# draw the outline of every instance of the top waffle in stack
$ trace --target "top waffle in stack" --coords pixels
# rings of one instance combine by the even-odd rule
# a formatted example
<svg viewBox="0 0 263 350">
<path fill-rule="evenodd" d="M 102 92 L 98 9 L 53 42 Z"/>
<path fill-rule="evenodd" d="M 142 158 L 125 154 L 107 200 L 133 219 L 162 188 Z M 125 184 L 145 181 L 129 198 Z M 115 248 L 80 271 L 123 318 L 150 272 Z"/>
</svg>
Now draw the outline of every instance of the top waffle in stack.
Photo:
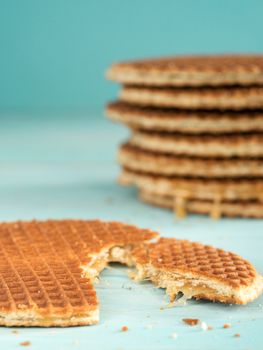
<svg viewBox="0 0 263 350">
<path fill-rule="evenodd" d="M 120 147 L 118 159 L 123 168 L 121 179 L 122 184 L 134 184 L 140 189 L 141 197 L 145 200 L 152 203 L 175 208 L 183 216 L 186 210 L 194 212 L 209 213 L 217 217 L 221 215 L 238 216 L 263 217 L 263 55 L 221 55 L 217 56 L 186 56 L 118 63 L 112 65 L 108 72 L 109 78 L 123 84 L 119 100 L 108 105 L 107 112 L 111 119 L 124 123 L 132 129 L 132 137 Z"/>
</svg>

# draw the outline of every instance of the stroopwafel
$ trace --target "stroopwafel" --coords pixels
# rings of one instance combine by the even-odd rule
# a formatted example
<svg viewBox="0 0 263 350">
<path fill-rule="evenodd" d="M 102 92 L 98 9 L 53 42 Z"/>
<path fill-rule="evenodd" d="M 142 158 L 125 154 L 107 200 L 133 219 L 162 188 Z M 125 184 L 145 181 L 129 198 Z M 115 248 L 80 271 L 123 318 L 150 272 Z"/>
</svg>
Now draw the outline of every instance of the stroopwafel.
<svg viewBox="0 0 263 350">
<path fill-rule="evenodd" d="M 171 109 L 167 108 L 142 107 L 119 101 L 115 101 L 107 105 L 106 111 L 108 116 L 114 121 L 120 122 L 133 129 L 153 131 L 159 131 L 196 134 L 208 133 L 212 134 L 241 133 L 255 132 L 263 131 L 263 111 L 218 111 L 220 110 L 207 111 Z"/>
<path fill-rule="evenodd" d="M 161 238 L 158 242 L 147 245 L 143 247 L 139 247 L 134 250 L 133 254 L 138 272 L 136 277 L 140 280 L 149 279 L 159 287 L 165 289 L 173 302 L 181 291 L 186 298 L 206 299 L 228 303 L 244 304 L 252 300 L 261 293 L 263 284 L 262 278 L 250 263 L 237 255 L 214 247 L 186 240 L 180 240 L 173 238 Z"/>
<path fill-rule="evenodd" d="M 159 58 L 129 61 L 116 63 L 111 66 L 107 73 L 108 78 L 124 84 L 132 84 L 150 86 L 200 86 L 237 85 L 248 85 L 263 84 L 263 55 L 235 55 L 206 55 L 184 56 L 165 57 Z"/>
<path fill-rule="evenodd" d="M 121 166 L 130 168 L 131 170 L 159 175 L 176 176 L 192 176 L 208 178 L 213 177 L 223 178 L 246 177 L 263 177 L 263 158 L 259 159 L 247 158 L 206 158 L 190 157 L 164 153 L 149 151 L 133 145 L 128 142 L 119 147 L 118 160 Z"/>
</svg>

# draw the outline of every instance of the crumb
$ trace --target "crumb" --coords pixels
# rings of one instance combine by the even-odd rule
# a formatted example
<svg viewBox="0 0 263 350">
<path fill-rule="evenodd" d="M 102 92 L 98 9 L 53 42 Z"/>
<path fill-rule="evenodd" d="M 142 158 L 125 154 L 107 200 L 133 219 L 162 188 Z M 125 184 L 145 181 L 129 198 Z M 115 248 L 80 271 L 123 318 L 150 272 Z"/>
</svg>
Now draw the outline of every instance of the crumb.
<svg viewBox="0 0 263 350">
<path fill-rule="evenodd" d="M 121 331 L 124 332 L 128 331 L 128 327 L 126 326 L 122 326 Z"/>
<path fill-rule="evenodd" d="M 31 344 L 31 342 L 27 341 L 23 341 L 25 342 L 21 342 L 20 345 L 23 346 L 30 346 Z"/>
<path fill-rule="evenodd" d="M 213 330 L 213 327 L 212 326 L 208 326 L 207 330 L 210 330 L 208 331 Z"/>
<path fill-rule="evenodd" d="M 14 334 L 18 334 L 19 333 L 18 330 L 14 329 L 16 330 L 12 330 L 13 335 Z"/>
<path fill-rule="evenodd" d="M 171 333 L 173 334 L 171 335 L 173 339 L 176 339 L 178 337 L 177 333 L 173 332 L 175 333 Z"/>
<path fill-rule="evenodd" d="M 194 326 L 198 324 L 199 322 L 200 324 L 200 320 L 198 319 L 189 318 L 185 318 L 181 320 L 183 321 L 183 322 L 190 326 Z"/>
<path fill-rule="evenodd" d="M 204 322 L 202 321 L 200 324 L 200 325 L 202 329 L 202 330 L 207 331 L 208 329 L 208 325 Z"/>
<path fill-rule="evenodd" d="M 99 284 L 100 283 L 100 279 L 99 276 L 96 276 L 93 281 L 95 284 Z"/>
<path fill-rule="evenodd" d="M 223 328 L 228 329 L 226 328 L 231 328 L 231 324 L 229 323 L 225 323 L 223 326 Z"/>
<path fill-rule="evenodd" d="M 236 333 L 235 335 L 234 333 L 234 337 L 240 337 L 240 333 Z"/>
<path fill-rule="evenodd" d="M 128 290 L 132 290 L 132 287 L 130 286 L 126 286 L 126 284 L 124 284 L 123 283 L 122 288 Z"/>
</svg>

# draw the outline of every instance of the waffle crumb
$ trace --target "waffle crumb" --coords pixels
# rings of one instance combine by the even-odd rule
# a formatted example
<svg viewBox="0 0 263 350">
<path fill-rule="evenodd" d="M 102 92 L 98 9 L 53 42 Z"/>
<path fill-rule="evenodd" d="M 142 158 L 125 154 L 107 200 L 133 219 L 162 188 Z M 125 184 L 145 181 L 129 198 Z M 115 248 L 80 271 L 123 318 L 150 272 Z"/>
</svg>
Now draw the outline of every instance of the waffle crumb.
<svg viewBox="0 0 263 350">
<path fill-rule="evenodd" d="M 231 324 L 229 323 L 225 323 L 223 326 L 224 329 L 231 328 Z"/>
<path fill-rule="evenodd" d="M 12 332 L 11 330 L 12 334 L 18 334 L 19 333 L 18 330 L 12 330 Z"/>
<path fill-rule="evenodd" d="M 208 331 L 213 330 L 213 327 L 212 326 L 208 326 L 207 329 Z"/>
<path fill-rule="evenodd" d="M 208 329 L 208 325 L 204 322 L 202 321 L 200 324 L 200 328 L 201 326 L 202 330 L 207 331 Z"/>
<path fill-rule="evenodd" d="M 198 324 L 199 322 L 200 324 L 200 320 L 198 319 L 189 318 L 185 318 L 181 320 L 183 321 L 183 322 L 190 326 L 194 326 Z"/>
<path fill-rule="evenodd" d="M 236 333 L 235 335 L 234 333 L 234 337 L 240 337 L 240 333 Z"/>
<path fill-rule="evenodd" d="M 122 326 L 121 331 L 124 332 L 128 331 L 128 327 L 126 326 Z"/>
<path fill-rule="evenodd" d="M 31 342 L 27 341 L 23 341 L 25 342 L 21 342 L 20 345 L 23 346 L 30 346 L 31 344 Z"/>
</svg>

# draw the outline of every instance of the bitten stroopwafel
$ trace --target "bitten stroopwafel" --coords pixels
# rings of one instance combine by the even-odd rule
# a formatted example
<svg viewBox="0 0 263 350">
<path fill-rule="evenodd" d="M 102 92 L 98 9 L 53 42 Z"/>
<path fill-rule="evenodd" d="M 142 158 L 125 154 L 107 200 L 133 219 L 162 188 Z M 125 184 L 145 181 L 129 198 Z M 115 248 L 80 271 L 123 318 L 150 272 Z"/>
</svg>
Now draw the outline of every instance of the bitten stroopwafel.
<svg viewBox="0 0 263 350">
<path fill-rule="evenodd" d="M 134 146 L 128 142 L 120 146 L 118 154 L 118 162 L 122 166 L 138 172 L 142 172 L 160 175 L 175 176 L 192 176 L 208 178 L 215 177 L 222 178 L 231 177 L 263 177 L 263 158 L 259 159 L 247 158 L 220 158 L 222 159 L 190 157 L 150 151 Z"/>
<path fill-rule="evenodd" d="M 262 279 L 253 266 L 245 260 L 231 253 L 194 243 L 171 240 L 169 246 L 165 246 L 165 239 L 149 245 L 149 241 L 159 236 L 155 232 L 116 222 L 107 223 L 96 220 L 92 221 L 74 220 L 49 220 L 42 221 L 4 223 L 0 224 L 0 325 L 9 326 L 65 326 L 88 325 L 98 323 L 98 302 L 93 285 L 94 280 L 101 270 L 105 268 L 109 262 L 120 262 L 137 268 L 140 276 L 150 271 L 149 263 L 156 267 L 154 256 L 162 254 L 159 258 L 165 257 L 163 268 L 171 275 L 162 276 L 162 284 L 157 281 L 155 272 L 149 277 L 161 287 L 166 287 L 171 299 L 180 291 L 190 298 L 190 290 L 194 291 L 191 296 L 195 297 L 240 304 L 244 304 L 256 298 L 262 291 Z M 188 282 L 183 289 L 175 289 L 175 286 L 182 286 L 186 278 Z M 175 245 L 179 245 L 180 257 L 176 255 Z M 189 274 L 195 274 L 195 280 L 189 281 Z M 206 273 L 201 269 L 201 265 L 206 267 Z M 184 273 L 179 276 L 177 269 Z M 190 249 L 184 249 L 187 243 Z M 168 258 L 174 259 L 170 264 Z M 161 260 L 157 258 L 157 265 Z"/>
<path fill-rule="evenodd" d="M 0 224 L 0 325 L 11 326 L 64 326 L 87 325 L 97 323 L 99 315 L 98 302 L 93 285 L 93 281 L 100 271 L 105 268 L 109 261 L 117 261 L 129 264 L 128 254 L 134 245 L 140 244 L 157 236 L 157 234 L 149 230 L 142 230 L 132 226 L 115 222 L 105 223 L 98 221 L 67 220 L 59 221 L 49 220 L 51 221 L 41 221 L 6 223 Z"/>
<path fill-rule="evenodd" d="M 108 104 L 106 110 L 109 117 L 114 121 L 120 122 L 133 129 L 153 131 L 159 131 L 183 133 L 195 134 L 212 133 L 210 134 L 235 133 L 246 133 L 256 131 L 256 132 L 263 131 L 263 111 L 220 111 L 216 110 L 210 111 L 187 110 L 147 107 L 142 107 L 118 101 Z"/>
<path fill-rule="evenodd" d="M 250 85 L 263 84 L 263 55 L 196 55 L 194 56 L 179 56 L 122 62 L 113 64 L 108 71 L 107 75 L 109 79 L 125 84 L 129 84 L 151 86 L 207 86 L 230 85 Z"/>
<path fill-rule="evenodd" d="M 180 291 L 187 298 L 200 298 L 229 303 L 243 304 L 252 300 L 261 293 L 263 284 L 262 278 L 250 263 L 237 255 L 214 247 L 184 240 L 180 240 L 172 238 L 162 238 L 156 243 L 150 244 L 134 250 L 133 255 L 138 272 L 136 277 L 140 280 L 149 279 L 160 288 L 166 288 L 166 291 L 172 301 L 174 301 Z"/>
</svg>

